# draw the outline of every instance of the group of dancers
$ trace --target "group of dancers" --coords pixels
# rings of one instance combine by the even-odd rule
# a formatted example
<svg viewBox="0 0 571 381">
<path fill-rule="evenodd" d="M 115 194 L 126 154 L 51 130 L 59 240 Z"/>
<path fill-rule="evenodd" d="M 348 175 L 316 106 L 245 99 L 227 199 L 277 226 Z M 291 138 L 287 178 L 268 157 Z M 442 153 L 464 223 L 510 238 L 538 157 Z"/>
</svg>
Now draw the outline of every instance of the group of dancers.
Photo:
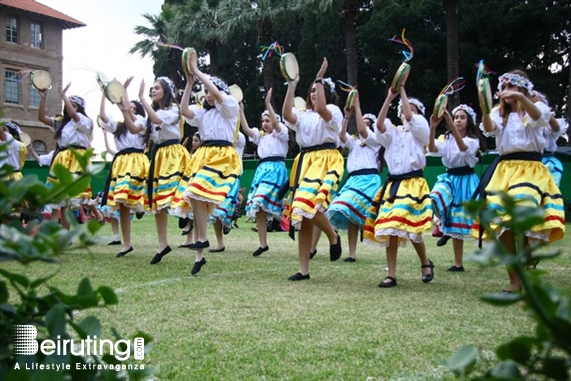
<svg viewBox="0 0 571 381">
<path fill-rule="evenodd" d="M 349 254 L 345 262 L 355 262 L 358 237 L 386 248 L 388 275 L 377 285 L 383 289 L 397 286 L 397 254 L 399 246 L 411 241 L 420 261 L 422 283 L 434 280 L 434 265 L 428 255 L 422 235 L 436 224 L 443 235 L 437 245 L 444 245 L 451 238 L 454 250 L 454 264 L 447 271 L 462 272 L 463 241 L 481 235 L 478 222 L 466 212 L 462 204 L 477 195 L 488 200 L 488 207 L 503 211 L 502 201 L 493 191 L 504 191 L 525 204 L 544 210 L 544 221 L 526 233 L 527 239 L 549 242 L 563 238 L 565 227 L 563 200 L 558 185 L 562 168 L 553 155 L 557 138 L 564 131 L 553 120 L 544 96 L 535 91 L 526 73 L 516 70 L 499 77 L 498 93 L 499 104 L 488 113 L 484 111 L 480 125 L 473 109 L 463 103 L 441 117 L 428 116 L 421 101 L 408 96 L 404 84 L 396 91 L 389 89 L 378 116 L 362 112 L 357 93 L 353 106 L 342 111 L 336 104 L 335 84 L 326 75 L 328 63 L 325 58 L 307 94 L 305 109 L 296 109 L 293 102 L 300 75 L 289 82 L 280 118 L 272 106 L 272 89 L 268 91 L 260 128 L 250 128 L 241 103 L 229 95 L 228 85 L 221 79 L 204 74 L 193 59 L 189 59 L 190 71 L 180 104 L 175 99 L 173 83 L 166 77 L 157 77 L 147 98 L 145 83 L 141 82 L 137 101 L 129 101 L 127 91 L 118 106 L 125 120 L 118 123 L 106 113 L 104 97 L 97 120 L 100 126 L 114 135 L 117 151 L 113 159 L 103 201 L 111 212 L 118 211 L 123 239 L 119 258 L 133 251 L 130 230 L 131 213 L 154 213 L 158 238 L 158 248 L 150 263 L 157 264 L 171 251 L 167 235 L 168 214 L 182 218 L 189 237 L 183 246 L 195 252 L 192 274 L 197 274 L 206 263 L 204 252 L 211 247 L 207 232 L 208 223 L 217 221 L 226 227 L 236 205 L 242 167 L 240 150 L 246 142 L 238 126 L 258 148 L 259 162 L 246 202 L 247 217 L 256 218 L 259 246 L 252 254 L 257 257 L 268 251 L 267 221 L 281 218 L 287 201 L 291 238 L 297 233 L 299 270 L 287 279 L 293 281 L 310 280 L 309 265 L 321 232 L 328 238 L 330 261 L 341 258 L 342 246 L 338 230 L 347 230 Z M 45 91 L 41 91 L 39 119 L 54 129 L 58 148 L 53 157 L 48 184 L 55 182 L 54 165 L 61 164 L 78 174 L 81 170 L 69 147 L 81 152 L 89 147 L 94 123 L 85 115 L 85 102 L 78 96 L 66 96 L 67 86 L 61 93 L 65 105 L 63 120 L 46 117 Z M 485 135 L 495 137 L 499 156 L 480 181 L 474 170 L 484 149 L 480 128 Z M 423 175 L 427 151 L 441 155 L 447 172 L 439 176 L 431 191 Z M 294 131 L 300 150 L 289 175 L 285 165 L 289 131 Z M 182 119 L 198 129 L 191 153 L 180 143 Z M 196 79 L 202 83 L 205 95 L 202 104 L 189 104 Z M 516 254 L 509 232 L 491 226 L 509 252 Z M 92 203 L 89 189 L 59 207 Z M 506 292 L 519 291 L 522 286 L 516 274 L 508 268 L 509 282 Z M 399 124 L 395 125 L 388 118 L 389 108 L 398 97 Z M 449 131 L 436 139 L 435 130 L 443 118 Z M 347 134 L 348 121 L 354 116 L 357 127 L 357 135 Z M 385 165 L 389 174 L 382 184 L 380 174 Z M 346 165 L 339 147 L 349 150 Z M 143 150 L 153 142 L 149 160 Z M 209 251 L 224 251 L 219 238 L 218 244 Z M 340 189 L 346 167 L 348 172 L 347 180 Z"/>
</svg>

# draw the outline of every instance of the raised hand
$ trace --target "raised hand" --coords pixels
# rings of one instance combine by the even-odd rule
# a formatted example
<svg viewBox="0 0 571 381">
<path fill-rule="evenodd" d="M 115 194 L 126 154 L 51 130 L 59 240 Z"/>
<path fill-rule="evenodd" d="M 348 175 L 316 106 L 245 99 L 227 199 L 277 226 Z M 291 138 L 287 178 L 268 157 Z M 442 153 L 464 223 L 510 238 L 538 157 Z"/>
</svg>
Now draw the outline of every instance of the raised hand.
<svg viewBox="0 0 571 381">
<path fill-rule="evenodd" d="M 133 79 L 133 76 L 129 76 L 126 80 L 123 85 L 123 86 L 126 90 L 132 81 Z"/>
<path fill-rule="evenodd" d="M 140 85 L 139 93 L 138 95 L 140 100 L 144 99 L 145 95 L 145 83 L 144 79 L 142 79 Z"/>
<path fill-rule="evenodd" d="M 327 70 L 328 66 L 328 62 L 326 58 L 324 56 L 322 64 L 317 74 L 316 78 L 323 78 Z"/>
</svg>

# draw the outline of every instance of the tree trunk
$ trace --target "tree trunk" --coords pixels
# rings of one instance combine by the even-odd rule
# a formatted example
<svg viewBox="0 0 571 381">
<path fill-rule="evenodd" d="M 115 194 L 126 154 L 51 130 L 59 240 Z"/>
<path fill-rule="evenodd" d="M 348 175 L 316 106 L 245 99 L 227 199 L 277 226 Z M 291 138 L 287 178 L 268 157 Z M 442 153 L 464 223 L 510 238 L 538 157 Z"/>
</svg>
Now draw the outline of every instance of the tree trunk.
<svg viewBox="0 0 571 381">
<path fill-rule="evenodd" d="M 272 64 L 272 60 L 268 58 L 266 58 L 263 62 L 263 69 L 262 67 L 263 75 L 263 81 L 265 90 L 267 91 L 274 86 L 273 75 Z M 273 104 L 273 100 L 272 98 L 272 102 Z"/>
<path fill-rule="evenodd" d="M 345 36 L 346 55 L 347 75 L 348 84 L 355 87 L 359 84 L 357 83 L 358 73 L 357 49 L 356 36 L 356 13 L 353 11 L 343 12 L 343 25 Z M 355 119 L 350 118 L 347 130 L 351 134 L 356 133 L 357 129 Z"/>
<path fill-rule="evenodd" d="M 218 46 L 217 41 L 213 41 L 206 44 L 207 49 L 210 57 L 210 74 L 214 76 L 218 76 L 219 70 L 219 61 Z"/>
<path fill-rule="evenodd" d="M 446 14 L 446 24 L 447 46 L 447 80 L 449 81 L 454 78 L 459 76 L 459 46 L 458 42 L 459 26 L 459 19 L 458 10 L 460 0 L 443 0 L 443 7 Z M 449 106 L 452 108 L 456 107 L 460 102 L 458 92 L 449 99 Z"/>
<path fill-rule="evenodd" d="M 567 105 L 566 110 L 567 108 L 567 122 L 571 124 L 571 57 L 568 57 L 568 63 L 569 73 L 568 86 Z M 568 141 L 568 145 L 571 146 L 571 132 L 569 128 L 568 127 L 567 133 Z M 570 43 L 570 48 L 568 52 L 571 52 L 571 45 Z"/>
</svg>

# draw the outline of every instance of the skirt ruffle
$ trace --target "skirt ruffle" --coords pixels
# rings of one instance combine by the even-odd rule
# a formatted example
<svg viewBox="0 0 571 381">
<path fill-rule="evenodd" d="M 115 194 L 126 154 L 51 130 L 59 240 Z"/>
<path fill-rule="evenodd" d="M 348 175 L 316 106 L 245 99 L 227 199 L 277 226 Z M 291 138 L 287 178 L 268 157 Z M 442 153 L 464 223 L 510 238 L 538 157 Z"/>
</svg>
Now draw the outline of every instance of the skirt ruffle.
<svg viewBox="0 0 571 381">
<path fill-rule="evenodd" d="M 284 162 L 263 162 L 257 167 L 248 196 L 246 204 L 246 215 L 251 218 L 255 218 L 258 211 L 262 210 L 266 212 L 268 221 L 274 218 L 281 219 L 284 208 L 284 200 L 279 195 L 280 188 L 288 181 L 288 173 Z"/>
</svg>

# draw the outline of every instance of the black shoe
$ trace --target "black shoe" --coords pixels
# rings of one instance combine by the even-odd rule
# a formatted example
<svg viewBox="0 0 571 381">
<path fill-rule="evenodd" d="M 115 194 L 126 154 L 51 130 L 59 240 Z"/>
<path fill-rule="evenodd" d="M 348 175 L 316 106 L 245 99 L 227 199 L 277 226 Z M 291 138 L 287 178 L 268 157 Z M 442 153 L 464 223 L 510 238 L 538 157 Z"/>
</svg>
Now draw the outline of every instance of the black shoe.
<svg viewBox="0 0 571 381">
<path fill-rule="evenodd" d="M 317 253 L 317 249 L 311 252 L 310 253 L 310 259 L 314 259 L 313 258 Z"/>
<path fill-rule="evenodd" d="M 231 229 L 232 228 L 224 226 L 223 229 L 223 234 L 226 235 L 230 233 Z"/>
<path fill-rule="evenodd" d="M 198 241 L 193 244 L 189 247 L 189 249 L 194 250 L 200 250 L 210 247 L 208 239 L 207 241 L 202 242 Z"/>
<path fill-rule="evenodd" d="M 156 253 L 152 260 L 151 260 L 150 264 L 155 264 L 159 263 L 162 259 L 162 257 L 163 257 L 172 251 L 171 247 L 167 245 L 160 253 Z"/>
<path fill-rule="evenodd" d="M 396 278 L 391 276 L 387 276 L 381 283 L 379 283 L 378 287 L 383 288 L 389 288 L 397 286 L 397 282 Z M 385 282 L 388 280 L 389 280 L 389 282 Z"/>
<path fill-rule="evenodd" d="M 182 230 L 181 233 L 182 236 L 185 236 L 189 234 L 190 232 L 190 230 Z"/>
<path fill-rule="evenodd" d="M 257 227 L 252 227 L 251 230 L 257 233 L 258 231 Z"/>
<path fill-rule="evenodd" d="M 337 233 L 337 240 L 335 244 L 334 245 L 330 245 L 330 261 L 336 261 L 341 257 L 342 251 L 340 237 Z"/>
<path fill-rule="evenodd" d="M 181 244 L 177 246 L 180 248 L 190 248 L 193 244 L 194 243 L 190 243 L 188 244 Z"/>
<path fill-rule="evenodd" d="M 215 253 L 224 252 L 225 250 L 225 246 L 223 246 L 223 247 L 219 249 L 215 248 L 209 250 L 210 253 Z"/>
<path fill-rule="evenodd" d="M 310 278 L 310 274 L 308 273 L 307 275 L 303 275 L 299 272 L 297 272 L 297 273 L 289 277 L 288 280 L 292 281 L 309 280 Z"/>
<path fill-rule="evenodd" d="M 430 273 L 425 275 L 423 273 L 422 278 L 422 282 L 427 283 L 432 281 L 434 277 L 434 266 L 433 262 L 429 260 L 429 264 L 423 265 L 421 265 L 421 269 L 428 268 L 430 268 Z"/>
<path fill-rule="evenodd" d="M 119 240 L 115 240 L 110 242 L 106 245 L 120 245 L 121 243 L 121 241 Z"/>
<path fill-rule="evenodd" d="M 131 252 L 134 250 L 132 246 L 130 248 L 124 251 L 120 251 L 116 256 L 117 257 L 122 257 Z"/>
<path fill-rule="evenodd" d="M 187 225 L 189 221 L 189 219 L 187 218 L 179 218 L 178 225 L 179 229 L 184 229 Z"/>
<path fill-rule="evenodd" d="M 445 235 L 443 235 L 437 242 L 437 246 L 440 247 L 446 245 L 449 239 L 451 239 L 451 236 Z"/>
<path fill-rule="evenodd" d="M 254 251 L 252 255 L 255 257 L 256 257 L 269 250 L 269 246 L 265 246 L 264 248 L 260 247 Z"/>
<path fill-rule="evenodd" d="M 345 258 L 344 261 L 345 262 L 351 263 L 356 262 L 356 259 L 351 257 L 347 257 L 349 258 Z"/>
<path fill-rule="evenodd" d="M 145 214 L 144 212 L 138 212 L 140 213 L 136 213 L 136 218 L 139 220 L 143 218 Z"/>
<path fill-rule="evenodd" d="M 205 258 L 204 257 L 199 261 L 194 263 L 193 270 L 192 268 L 191 274 L 194 275 L 200 272 L 201 268 L 206 262 Z"/>
<path fill-rule="evenodd" d="M 445 271 L 450 272 L 464 272 L 465 270 L 463 266 L 452 266 Z"/>
</svg>

